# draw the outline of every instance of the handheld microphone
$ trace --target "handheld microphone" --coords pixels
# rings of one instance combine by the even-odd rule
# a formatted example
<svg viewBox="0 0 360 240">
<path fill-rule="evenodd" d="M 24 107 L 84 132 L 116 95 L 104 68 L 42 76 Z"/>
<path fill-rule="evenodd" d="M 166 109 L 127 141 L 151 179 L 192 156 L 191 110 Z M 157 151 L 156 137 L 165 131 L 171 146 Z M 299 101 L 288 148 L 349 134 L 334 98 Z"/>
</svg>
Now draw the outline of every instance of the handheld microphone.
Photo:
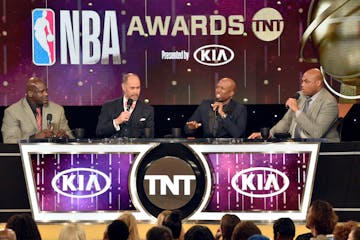
<svg viewBox="0 0 360 240">
<path fill-rule="evenodd" d="M 293 96 L 289 97 L 292 98 L 293 98 L 297 100 L 299 99 L 300 95 L 297 91 Z M 286 104 L 286 109 L 290 109 L 289 108 Z"/>
<path fill-rule="evenodd" d="M 47 128 L 50 129 L 51 129 L 52 114 L 50 113 L 48 113 L 46 117 L 47 121 Z"/>
<path fill-rule="evenodd" d="M 129 98 L 127 102 L 126 111 L 130 111 L 130 109 L 133 103 L 133 99 Z"/>
<path fill-rule="evenodd" d="M 293 98 L 297 100 L 299 99 L 300 95 L 297 91 L 291 98 Z"/>
</svg>

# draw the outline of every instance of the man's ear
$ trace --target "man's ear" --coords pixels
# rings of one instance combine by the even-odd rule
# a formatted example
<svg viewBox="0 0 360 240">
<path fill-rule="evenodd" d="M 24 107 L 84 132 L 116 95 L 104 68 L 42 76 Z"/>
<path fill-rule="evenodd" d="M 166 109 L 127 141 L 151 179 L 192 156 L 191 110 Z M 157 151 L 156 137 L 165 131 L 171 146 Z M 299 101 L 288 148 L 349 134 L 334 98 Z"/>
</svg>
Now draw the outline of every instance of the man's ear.
<svg viewBox="0 0 360 240">
<path fill-rule="evenodd" d="M 32 98 L 33 94 L 33 91 L 29 90 L 28 92 L 27 90 L 26 96 L 30 98 Z"/>
</svg>

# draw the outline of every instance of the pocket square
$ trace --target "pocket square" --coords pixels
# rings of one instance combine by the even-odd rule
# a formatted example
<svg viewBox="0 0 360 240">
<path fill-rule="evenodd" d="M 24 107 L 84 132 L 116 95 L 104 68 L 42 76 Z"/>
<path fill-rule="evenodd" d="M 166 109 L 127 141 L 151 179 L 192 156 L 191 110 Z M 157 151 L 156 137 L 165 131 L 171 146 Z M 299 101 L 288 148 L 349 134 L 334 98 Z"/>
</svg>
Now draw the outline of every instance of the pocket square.
<svg viewBox="0 0 360 240">
<path fill-rule="evenodd" d="M 142 118 L 138 121 L 142 121 L 140 122 L 145 121 L 146 121 L 146 118 Z"/>
</svg>

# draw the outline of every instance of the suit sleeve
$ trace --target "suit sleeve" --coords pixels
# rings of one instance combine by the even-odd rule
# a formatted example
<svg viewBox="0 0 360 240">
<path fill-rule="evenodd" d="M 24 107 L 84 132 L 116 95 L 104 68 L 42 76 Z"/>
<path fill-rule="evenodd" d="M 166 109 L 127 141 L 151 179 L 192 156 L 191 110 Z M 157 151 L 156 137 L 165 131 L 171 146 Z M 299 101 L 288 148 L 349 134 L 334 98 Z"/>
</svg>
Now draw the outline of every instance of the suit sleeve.
<svg viewBox="0 0 360 240">
<path fill-rule="evenodd" d="M 246 107 L 242 105 L 238 105 L 233 113 L 232 113 L 223 120 L 223 126 L 231 137 L 236 138 L 238 138 L 244 136 L 246 127 L 247 119 L 247 112 Z"/>
<path fill-rule="evenodd" d="M 60 116 L 59 129 L 60 129 L 64 130 L 69 138 L 73 139 L 74 137 L 70 128 L 69 129 L 68 121 L 65 115 L 65 112 L 63 107 L 61 107 L 60 112 Z"/>
<path fill-rule="evenodd" d="M 116 133 L 116 129 L 114 127 L 113 122 L 113 118 L 110 111 L 109 106 L 106 104 L 102 106 L 100 115 L 99 116 L 97 125 L 96 130 L 96 136 L 99 137 L 110 137 Z"/>
<path fill-rule="evenodd" d="M 154 108 L 150 106 L 149 105 L 148 116 L 146 118 L 146 126 L 144 127 L 152 129 L 151 130 L 151 136 L 149 137 L 153 138 L 154 136 L 154 130 L 155 132 L 154 125 Z"/>
<path fill-rule="evenodd" d="M 17 139 L 18 140 L 22 138 L 21 135 L 20 123 L 19 122 L 13 114 L 12 112 L 11 112 L 7 109 L 5 109 L 2 126 L 1 131 L 2 129 L 3 141 L 5 143 L 17 143 Z M 27 138 L 29 137 L 28 135 Z"/>
<path fill-rule="evenodd" d="M 316 116 L 309 116 L 304 113 L 302 113 L 297 117 L 296 121 L 302 128 L 305 134 L 312 138 L 321 138 L 325 136 L 325 135 L 335 122 L 338 116 L 338 107 L 336 101 L 323 101 L 320 107 L 320 110 Z"/>
<path fill-rule="evenodd" d="M 187 122 L 191 121 L 195 121 L 201 123 L 202 123 L 201 112 L 203 107 L 205 103 L 205 101 L 203 101 L 196 109 L 194 113 L 192 115 L 188 120 Z M 197 129 L 192 130 L 188 128 L 186 124 L 185 124 L 184 128 L 185 134 L 193 134 L 196 130 Z"/>
<path fill-rule="evenodd" d="M 282 119 L 271 128 L 270 133 L 273 137 L 275 133 L 286 133 L 290 131 L 290 128 L 292 120 L 294 114 L 290 108 L 285 114 Z"/>
</svg>

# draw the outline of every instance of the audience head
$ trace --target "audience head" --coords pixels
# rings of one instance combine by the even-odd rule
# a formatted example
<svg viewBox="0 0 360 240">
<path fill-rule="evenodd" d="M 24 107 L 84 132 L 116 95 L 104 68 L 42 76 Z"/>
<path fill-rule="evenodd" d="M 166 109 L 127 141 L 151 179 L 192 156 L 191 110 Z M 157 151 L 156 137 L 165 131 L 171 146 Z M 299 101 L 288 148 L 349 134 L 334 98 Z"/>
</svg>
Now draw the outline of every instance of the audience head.
<svg viewBox="0 0 360 240">
<path fill-rule="evenodd" d="M 360 227 L 356 226 L 355 228 L 354 226 L 348 236 L 348 240 L 360 240 Z"/>
<path fill-rule="evenodd" d="M 217 101 L 222 101 L 220 102 L 228 103 L 234 95 L 236 90 L 236 84 L 234 80 L 230 78 L 222 78 L 217 84 L 215 89 L 215 93 Z"/>
<path fill-rule="evenodd" d="M 274 240 L 291 240 L 294 238 L 295 234 L 295 226 L 293 221 L 289 218 L 281 218 L 277 220 L 276 220 L 273 225 Z"/>
<path fill-rule="evenodd" d="M 41 240 L 41 238 L 40 233 L 36 224 L 33 218 L 28 214 L 17 214 L 12 216 L 11 216 L 8 220 L 6 224 L 6 229 L 11 229 L 15 232 L 17 240 L 25 240 L 29 239 L 34 240 Z"/>
<path fill-rule="evenodd" d="M 181 215 L 180 211 L 174 210 L 176 211 L 172 211 L 169 215 L 164 218 L 163 225 L 169 228 L 172 232 L 172 233 L 174 239 L 179 239 L 181 232 L 182 228 Z"/>
<path fill-rule="evenodd" d="M 173 211 L 169 210 L 164 210 L 158 214 L 157 219 L 157 224 L 159 225 L 163 225 L 163 224 L 165 217 L 166 217 Z"/>
<path fill-rule="evenodd" d="M 173 240 L 172 234 L 170 229 L 164 226 L 154 226 L 156 227 L 152 227 L 147 233 L 146 236 L 146 240 Z"/>
<path fill-rule="evenodd" d="M 334 232 L 333 230 L 334 238 L 336 240 L 347 240 L 348 238 L 348 236 L 352 229 L 357 226 L 357 222 L 353 221 L 348 221 L 348 222 L 341 224 L 337 224 L 335 227 Z"/>
<path fill-rule="evenodd" d="M 140 239 L 138 229 L 136 220 L 134 216 L 129 212 L 123 212 L 117 219 L 122 221 L 128 226 L 129 230 L 129 240 L 138 240 Z"/>
<path fill-rule="evenodd" d="M 30 103 L 40 105 L 44 105 L 48 104 L 48 89 L 46 85 L 42 79 L 36 77 L 32 77 L 27 80 L 26 85 L 26 97 Z"/>
<path fill-rule="evenodd" d="M 225 214 L 222 218 L 220 224 L 221 233 L 222 237 L 223 240 L 230 240 L 235 226 L 241 221 L 239 217 L 237 215 L 231 214 Z"/>
<path fill-rule="evenodd" d="M 128 73 L 123 76 L 122 87 L 123 94 L 126 98 L 130 99 L 130 98 L 136 101 L 139 98 L 141 85 L 139 76 L 133 73 Z"/>
<path fill-rule="evenodd" d="M 321 234 L 324 235 L 328 234 L 332 234 L 336 224 L 338 220 L 338 218 L 331 205 L 327 202 L 326 201 L 316 200 L 311 205 L 308 211 L 306 219 L 306 227 L 310 229 L 314 237 Z"/>
<path fill-rule="evenodd" d="M 75 223 L 70 223 L 72 224 L 66 224 L 62 229 L 59 236 L 58 240 L 86 240 L 86 236 L 84 231 L 82 227 L 79 225 Z"/>
<path fill-rule="evenodd" d="M 16 235 L 14 231 L 10 229 L 3 229 L 5 230 L 0 230 L 0 239 L 3 240 L 16 240 Z"/>
<path fill-rule="evenodd" d="M 119 220 L 114 220 L 109 226 L 108 224 L 106 235 L 108 240 L 127 240 L 129 236 L 129 229 L 128 227 L 123 221 Z"/>
<path fill-rule="evenodd" d="M 185 233 L 184 240 L 214 240 L 214 237 L 211 231 L 206 226 L 196 225 L 192 227 Z"/>
<path fill-rule="evenodd" d="M 262 234 L 260 230 L 253 222 L 249 221 L 242 221 L 236 225 L 233 231 L 233 233 L 231 239 L 232 240 L 246 240 L 253 235 L 258 234 Z"/>
<path fill-rule="evenodd" d="M 304 95 L 308 96 L 312 96 L 318 92 L 323 88 L 323 78 L 322 74 L 320 70 L 316 68 L 312 68 L 308 70 L 303 74 L 302 79 L 301 88 Z"/>
</svg>

